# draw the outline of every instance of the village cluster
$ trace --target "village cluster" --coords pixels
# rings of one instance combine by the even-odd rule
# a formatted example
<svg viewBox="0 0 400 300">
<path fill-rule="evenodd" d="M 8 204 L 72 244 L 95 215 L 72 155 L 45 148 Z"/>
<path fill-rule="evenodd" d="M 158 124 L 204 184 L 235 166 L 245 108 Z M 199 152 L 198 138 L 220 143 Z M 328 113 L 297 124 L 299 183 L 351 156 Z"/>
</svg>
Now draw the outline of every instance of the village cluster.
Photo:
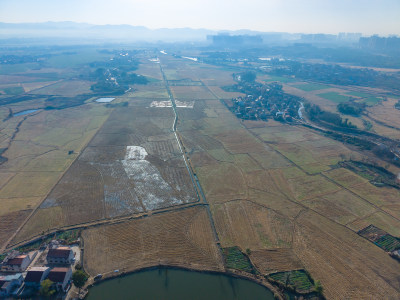
<svg viewBox="0 0 400 300">
<path fill-rule="evenodd" d="M 52 288 L 55 288 L 58 292 L 63 293 L 68 292 L 71 286 L 73 270 L 80 260 L 80 249 L 78 245 L 66 246 L 60 244 L 57 240 L 53 240 L 49 244 L 45 244 L 38 250 L 22 253 L 16 250 L 11 251 L 4 259 L 0 266 L 0 298 L 15 296 L 20 296 L 24 294 L 34 294 L 38 292 L 44 280 L 49 279 L 52 283 Z"/>
</svg>

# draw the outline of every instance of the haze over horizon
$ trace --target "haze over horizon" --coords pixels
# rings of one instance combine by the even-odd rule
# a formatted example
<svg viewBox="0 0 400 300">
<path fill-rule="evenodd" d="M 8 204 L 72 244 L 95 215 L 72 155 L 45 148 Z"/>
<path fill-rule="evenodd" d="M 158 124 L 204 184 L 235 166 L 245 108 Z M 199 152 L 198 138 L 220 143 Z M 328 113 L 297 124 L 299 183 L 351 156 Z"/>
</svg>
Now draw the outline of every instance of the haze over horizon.
<svg viewBox="0 0 400 300">
<path fill-rule="evenodd" d="M 316 33 L 360 32 L 365 35 L 377 34 L 384 35 L 400 34 L 400 1 L 394 0 L 384 0 L 380 1 L 368 0 L 306 0 L 302 1 L 294 0 L 254 0 L 242 1 L 234 0 L 230 1 L 194 0 L 190 1 L 174 0 L 167 1 L 153 0 L 116 0 L 112 1 L 98 0 L 73 0 L 69 1 L 39 0 L 35 1 L 23 0 L 1 0 L 0 5 L 0 18 L 1 22 L 16 23 L 57 22 L 68 21 L 101 25 L 119 25 L 124 24 L 136 26 L 144 26 L 152 29 L 163 28 L 202 28 L 214 30 L 233 30 L 246 29 L 265 32 Z"/>
</svg>

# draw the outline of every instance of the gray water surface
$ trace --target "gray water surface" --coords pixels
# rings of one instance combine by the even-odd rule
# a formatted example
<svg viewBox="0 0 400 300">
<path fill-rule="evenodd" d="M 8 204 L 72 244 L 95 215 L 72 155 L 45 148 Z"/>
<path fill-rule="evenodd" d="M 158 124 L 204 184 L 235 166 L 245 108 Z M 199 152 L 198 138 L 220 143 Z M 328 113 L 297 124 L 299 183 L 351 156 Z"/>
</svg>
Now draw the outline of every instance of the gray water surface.
<svg viewBox="0 0 400 300">
<path fill-rule="evenodd" d="M 25 110 L 14 114 L 13 116 L 19 116 L 28 114 L 38 111 L 38 109 L 32 109 L 28 110 Z"/>
<path fill-rule="evenodd" d="M 273 293 L 269 289 L 248 280 L 231 277 L 223 274 L 218 274 L 202 273 L 184 270 L 163 268 L 161 269 L 153 269 L 131 274 L 126 276 L 106 281 L 99 284 L 89 289 L 88 300 L 123 299 L 158 300 L 178 300 L 182 299 L 199 300 L 232 300 L 234 299 L 257 300 L 261 299 L 270 300 L 274 299 Z"/>
</svg>

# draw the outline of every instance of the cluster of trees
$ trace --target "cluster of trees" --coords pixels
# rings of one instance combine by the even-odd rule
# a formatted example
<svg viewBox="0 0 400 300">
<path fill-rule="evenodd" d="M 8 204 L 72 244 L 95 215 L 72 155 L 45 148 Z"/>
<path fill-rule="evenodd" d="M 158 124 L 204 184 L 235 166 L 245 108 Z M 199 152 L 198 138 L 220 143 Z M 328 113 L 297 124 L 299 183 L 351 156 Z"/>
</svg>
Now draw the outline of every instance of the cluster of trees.
<svg viewBox="0 0 400 300">
<path fill-rule="evenodd" d="M 304 79 L 333 84 L 343 85 L 371 86 L 398 91 L 400 91 L 400 86 L 398 85 L 399 79 L 399 75 L 391 75 L 369 69 L 363 69 L 347 68 L 337 65 L 304 63 L 288 60 L 277 63 L 273 70 L 273 74 L 280 76 L 284 75 L 289 76 L 293 76 Z"/>
<path fill-rule="evenodd" d="M 130 72 L 133 71 L 137 70 L 137 69 L 139 65 L 139 61 L 132 56 L 135 54 L 128 51 L 113 51 L 114 56 L 111 59 L 102 61 L 93 62 L 89 64 L 90 67 L 95 68 L 105 68 L 112 69 L 116 68 L 122 71 Z"/>
<path fill-rule="evenodd" d="M 348 101 L 350 102 L 344 102 L 337 105 L 337 107 L 338 111 L 344 114 L 348 115 L 359 116 L 365 110 L 366 106 L 366 104 L 364 103 L 359 103 L 352 101 Z"/>
<path fill-rule="evenodd" d="M 4 55 L 0 56 L 0 64 L 19 64 L 37 62 L 45 60 L 51 57 L 53 55 L 49 54 L 44 54 L 42 55 L 18 55 L 20 56 L 14 55 Z"/>
<path fill-rule="evenodd" d="M 148 82 L 147 78 L 143 76 L 133 73 L 129 73 L 116 68 L 109 69 L 109 68 L 98 68 L 93 73 L 91 77 L 98 82 L 91 86 L 91 90 L 97 93 L 107 93 L 119 95 L 124 93 L 129 87 L 129 85 L 138 84 L 147 84 Z"/>
<path fill-rule="evenodd" d="M 358 127 L 356 126 L 350 122 L 349 122 L 347 118 L 343 121 L 343 120 L 339 114 L 325 111 L 323 111 L 318 105 L 307 103 L 305 105 L 305 110 L 309 117 L 311 121 L 320 121 L 344 128 L 355 129 Z"/>
<path fill-rule="evenodd" d="M 395 104 L 395 108 L 400 110 L 400 100 L 397 100 L 399 101 Z"/>
</svg>

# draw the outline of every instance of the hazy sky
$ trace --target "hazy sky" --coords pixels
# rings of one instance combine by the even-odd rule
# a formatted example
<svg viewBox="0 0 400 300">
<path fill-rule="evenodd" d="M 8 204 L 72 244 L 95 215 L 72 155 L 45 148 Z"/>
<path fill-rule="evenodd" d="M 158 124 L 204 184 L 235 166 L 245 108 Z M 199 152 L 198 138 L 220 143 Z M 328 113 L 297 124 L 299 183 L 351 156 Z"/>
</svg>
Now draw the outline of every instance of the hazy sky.
<svg viewBox="0 0 400 300">
<path fill-rule="evenodd" d="M 361 32 L 365 34 L 400 34 L 400 0 L 0 0 L 0 22 L 34 22 L 57 21 L 72 21 L 96 24 L 125 24 L 145 26 L 151 28 L 176 28 L 183 27 L 217 29 L 249 29 L 263 31 L 303 32 L 316 33 Z"/>
</svg>

